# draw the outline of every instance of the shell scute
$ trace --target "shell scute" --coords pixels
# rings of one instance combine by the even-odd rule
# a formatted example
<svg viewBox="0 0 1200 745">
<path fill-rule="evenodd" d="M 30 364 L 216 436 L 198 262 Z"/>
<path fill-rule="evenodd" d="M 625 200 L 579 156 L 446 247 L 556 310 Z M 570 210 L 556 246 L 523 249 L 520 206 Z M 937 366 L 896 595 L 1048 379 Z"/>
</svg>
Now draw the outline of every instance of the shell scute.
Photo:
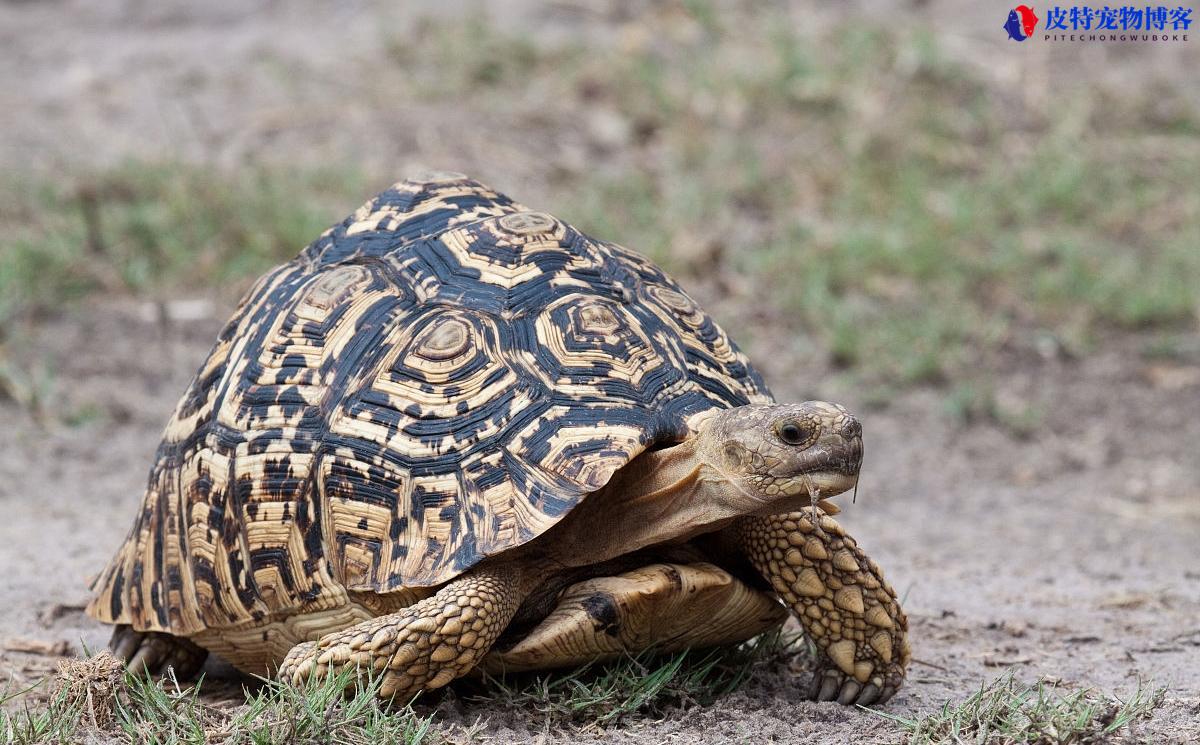
<svg viewBox="0 0 1200 745">
<path fill-rule="evenodd" d="M 536 213 L 464 176 L 445 174 L 396 184 L 324 234 L 292 261 L 263 277 L 245 297 L 168 423 L 137 520 L 126 542 L 97 582 L 90 612 L 101 620 L 185 635 L 213 627 L 250 626 L 274 615 L 338 608 L 356 591 L 386 592 L 439 585 L 479 562 L 540 535 L 644 448 L 686 435 L 688 418 L 703 411 L 771 400 L 759 376 L 724 333 L 672 279 L 633 251 L 588 237 L 553 216 Z"/>
</svg>

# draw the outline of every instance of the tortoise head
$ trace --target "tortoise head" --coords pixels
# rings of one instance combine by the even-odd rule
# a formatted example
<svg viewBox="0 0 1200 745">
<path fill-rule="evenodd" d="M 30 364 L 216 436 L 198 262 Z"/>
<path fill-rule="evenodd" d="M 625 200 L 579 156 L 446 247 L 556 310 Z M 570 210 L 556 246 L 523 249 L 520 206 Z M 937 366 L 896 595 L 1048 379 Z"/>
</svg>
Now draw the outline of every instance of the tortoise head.
<svg viewBox="0 0 1200 745">
<path fill-rule="evenodd" d="M 858 420 L 840 405 L 818 401 L 797 404 L 753 405 L 720 411 L 703 423 L 698 434 L 699 456 L 735 488 L 724 491 L 745 512 L 781 512 L 849 490 L 856 485 L 863 455 L 862 430 Z"/>
<path fill-rule="evenodd" d="M 821 401 L 782 405 L 749 405 L 731 409 L 702 412 L 690 424 L 690 435 L 672 445 L 647 451 L 616 472 L 602 490 L 573 510 L 542 544 L 564 566 L 582 566 L 625 555 L 649 546 L 679 541 L 723 528 L 738 517 L 785 513 L 855 487 L 863 454 L 860 423 L 842 407 Z M 825 513 L 836 514 L 836 506 L 821 504 Z"/>
</svg>

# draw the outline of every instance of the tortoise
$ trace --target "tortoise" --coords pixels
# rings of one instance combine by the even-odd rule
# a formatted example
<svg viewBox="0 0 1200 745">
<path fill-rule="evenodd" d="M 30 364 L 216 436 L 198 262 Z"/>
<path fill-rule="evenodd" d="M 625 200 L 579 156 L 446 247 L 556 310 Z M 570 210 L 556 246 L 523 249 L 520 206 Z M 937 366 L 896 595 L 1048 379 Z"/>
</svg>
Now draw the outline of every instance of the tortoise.
<svg viewBox="0 0 1200 745">
<path fill-rule="evenodd" d="M 473 672 L 548 669 L 652 649 L 669 651 L 742 642 L 795 616 L 819 651 L 819 668 L 807 691 L 809 698 L 861 704 L 884 702 L 900 687 L 909 658 L 906 618 L 878 567 L 832 517 L 838 509 L 826 499 L 856 486 L 862 456 L 861 424 L 841 406 L 825 402 L 777 403 L 746 356 L 679 285 L 645 257 L 533 210 L 459 173 L 433 172 L 390 187 L 250 288 L 166 425 L 134 528 L 94 583 L 89 615 L 116 627 L 110 647 L 134 669 L 192 675 L 212 651 L 241 670 L 296 683 L 349 668 L 380 678 L 379 695 L 404 699 Z"/>
</svg>

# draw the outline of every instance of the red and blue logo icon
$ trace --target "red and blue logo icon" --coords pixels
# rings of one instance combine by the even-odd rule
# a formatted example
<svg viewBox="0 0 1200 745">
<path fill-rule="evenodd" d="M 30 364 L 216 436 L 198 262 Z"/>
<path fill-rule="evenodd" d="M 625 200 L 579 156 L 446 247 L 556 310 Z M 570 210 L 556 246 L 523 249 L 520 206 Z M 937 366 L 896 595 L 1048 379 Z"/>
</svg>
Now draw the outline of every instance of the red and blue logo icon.
<svg viewBox="0 0 1200 745">
<path fill-rule="evenodd" d="M 1019 5 L 1010 11 L 1004 27 L 1010 39 L 1017 41 L 1024 41 L 1032 35 L 1038 22 L 1038 18 L 1031 7 L 1024 5 Z"/>
</svg>

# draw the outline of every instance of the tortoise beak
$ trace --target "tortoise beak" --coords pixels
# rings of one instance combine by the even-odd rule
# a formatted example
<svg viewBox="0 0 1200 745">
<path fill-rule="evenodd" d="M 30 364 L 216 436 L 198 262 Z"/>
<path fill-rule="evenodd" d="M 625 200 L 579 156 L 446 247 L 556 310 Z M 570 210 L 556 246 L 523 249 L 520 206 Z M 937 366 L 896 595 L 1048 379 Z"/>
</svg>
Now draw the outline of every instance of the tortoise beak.
<svg viewBox="0 0 1200 745">
<path fill-rule="evenodd" d="M 823 436 L 803 454 L 804 466 L 801 471 L 812 474 L 831 473 L 852 477 L 851 486 L 857 479 L 863 460 L 863 445 L 861 436 L 846 437 L 840 434 L 828 434 Z"/>
<path fill-rule="evenodd" d="M 829 498 L 850 490 L 856 486 L 863 458 L 863 445 L 861 435 L 826 434 L 802 454 L 797 476 L 788 491 L 793 494 L 816 496 L 822 499 Z"/>
<path fill-rule="evenodd" d="M 861 435 L 847 436 L 839 434 L 830 436 L 829 453 L 830 468 L 840 473 L 853 477 L 856 484 L 863 460 L 863 444 Z M 821 446 L 820 440 L 817 446 Z"/>
<path fill-rule="evenodd" d="M 858 479 L 857 474 L 850 475 L 836 471 L 820 471 L 806 474 L 806 478 L 800 480 L 810 482 L 818 497 L 823 500 L 836 496 L 852 489 L 856 486 Z"/>
</svg>

